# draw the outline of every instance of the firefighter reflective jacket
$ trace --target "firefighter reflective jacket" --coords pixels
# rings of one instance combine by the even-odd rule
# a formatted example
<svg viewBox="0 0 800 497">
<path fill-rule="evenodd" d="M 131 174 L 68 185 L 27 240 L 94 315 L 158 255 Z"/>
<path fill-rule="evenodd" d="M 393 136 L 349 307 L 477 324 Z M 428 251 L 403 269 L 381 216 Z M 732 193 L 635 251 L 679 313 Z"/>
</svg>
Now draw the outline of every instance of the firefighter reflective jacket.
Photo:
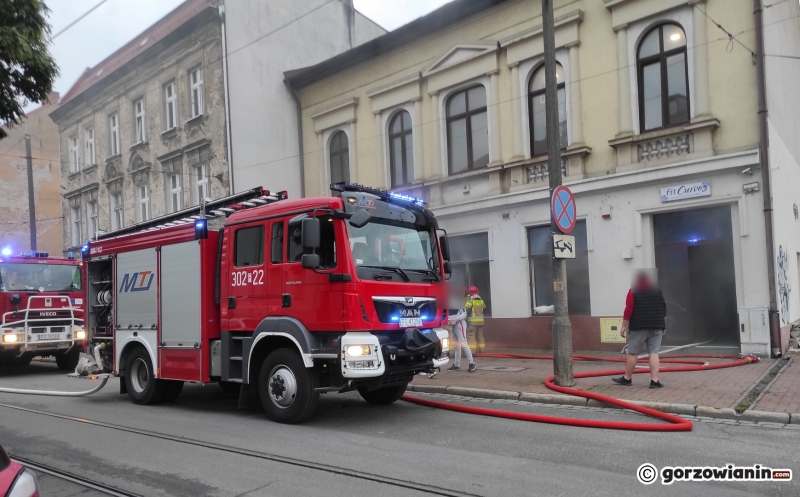
<svg viewBox="0 0 800 497">
<path fill-rule="evenodd" d="M 479 295 L 468 296 L 465 302 L 465 307 L 468 314 L 468 323 L 476 325 L 484 325 L 484 318 L 483 316 L 485 307 L 485 303 Z"/>
</svg>

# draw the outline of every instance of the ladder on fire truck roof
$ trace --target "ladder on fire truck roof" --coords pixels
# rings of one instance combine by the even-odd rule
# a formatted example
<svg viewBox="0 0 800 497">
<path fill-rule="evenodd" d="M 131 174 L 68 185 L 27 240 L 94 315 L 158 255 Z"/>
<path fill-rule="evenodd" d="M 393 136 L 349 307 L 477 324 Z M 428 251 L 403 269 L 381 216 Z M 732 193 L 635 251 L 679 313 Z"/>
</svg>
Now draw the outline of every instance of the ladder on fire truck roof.
<svg viewBox="0 0 800 497">
<path fill-rule="evenodd" d="M 264 205 L 287 199 L 289 193 L 282 191 L 274 193 L 259 187 L 250 190 L 207 202 L 203 205 L 198 205 L 117 230 L 100 234 L 94 240 L 101 240 L 129 234 L 147 232 L 175 226 L 193 223 L 200 219 L 213 219 L 227 216 L 241 210 Z"/>
</svg>

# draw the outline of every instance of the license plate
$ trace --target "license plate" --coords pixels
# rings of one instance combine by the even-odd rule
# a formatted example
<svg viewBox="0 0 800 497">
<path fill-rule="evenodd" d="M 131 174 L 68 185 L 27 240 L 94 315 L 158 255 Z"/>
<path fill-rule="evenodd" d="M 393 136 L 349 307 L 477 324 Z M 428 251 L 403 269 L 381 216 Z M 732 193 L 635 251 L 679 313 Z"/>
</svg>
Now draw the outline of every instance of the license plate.
<svg viewBox="0 0 800 497">
<path fill-rule="evenodd" d="M 37 335 L 37 341 L 57 340 L 60 338 L 59 334 L 41 334 Z"/>
<path fill-rule="evenodd" d="M 422 325 L 422 318 L 401 318 L 399 326 L 402 328 L 421 327 Z"/>
</svg>

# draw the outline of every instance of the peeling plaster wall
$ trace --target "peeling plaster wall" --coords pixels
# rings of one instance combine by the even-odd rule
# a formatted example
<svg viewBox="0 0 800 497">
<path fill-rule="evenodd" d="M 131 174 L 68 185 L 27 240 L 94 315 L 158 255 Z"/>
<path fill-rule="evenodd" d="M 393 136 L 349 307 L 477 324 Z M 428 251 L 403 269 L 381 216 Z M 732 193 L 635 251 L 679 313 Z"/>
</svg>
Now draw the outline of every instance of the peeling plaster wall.
<svg viewBox="0 0 800 497">
<path fill-rule="evenodd" d="M 24 136 L 27 131 L 31 136 L 31 155 L 33 159 L 34 197 L 36 216 L 37 250 L 57 255 L 61 253 L 62 239 L 62 218 L 60 196 L 60 170 L 58 156 L 58 135 L 56 126 L 47 115 L 57 106 L 48 103 L 29 113 L 25 122 L 12 128 L 3 127 L 8 133 L 8 137 L 0 141 L 0 150 L 3 154 L 0 158 L 0 247 L 10 247 L 14 253 L 30 249 L 30 238 L 26 150 Z M 59 94 L 54 94 L 52 100 L 57 103 Z"/>
</svg>

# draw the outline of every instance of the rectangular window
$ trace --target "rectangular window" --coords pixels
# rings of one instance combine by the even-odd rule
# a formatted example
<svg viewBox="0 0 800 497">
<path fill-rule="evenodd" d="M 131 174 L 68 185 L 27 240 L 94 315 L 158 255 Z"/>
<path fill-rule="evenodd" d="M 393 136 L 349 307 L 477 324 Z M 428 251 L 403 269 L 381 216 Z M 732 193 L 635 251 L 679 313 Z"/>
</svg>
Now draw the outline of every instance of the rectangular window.
<svg viewBox="0 0 800 497">
<path fill-rule="evenodd" d="M 532 293 L 533 300 L 532 307 L 553 306 L 552 251 L 552 246 L 550 226 L 528 228 L 529 256 L 529 269 L 532 273 L 531 277 Z M 585 221 L 579 221 L 571 233 L 575 238 L 576 258 L 566 260 L 568 293 L 568 309 L 570 314 L 580 314 L 587 315 L 591 314 L 590 297 L 587 234 Z"/>
<path fill-rule="evenodd" d="M 170 212 L 176 212 L 182 209 L 182 189 L 181 174 L 174 174 L 169 176 L 169 206 L 171 210 Z"/>
<path fill-rule="evenodd" d="M 255 226 L 236 230 L 235 237 L 235 254 L 234 265 L 238 267 L 255 266 L 263 265 L 264 251 L 264 226 Z"/>
<path fill-rule="evenodd" d="M 111 203 L 111 230 L 120 230 L 123 226 L 123 207 L 122 196 L 120 192 L 115 194 L 111 194 L 110 205 Z"/>
<path fill-rule="evenodd" d="M 109 115 L 109 134 L 110 142 L 109 146 L 110 152 L 110 156 L 115 156 L 119 154 L 120 145 L 119 142 L 119 130 L 118 115 L 116 113 Z"/>
<path fill-rule="evenodd" d="M 203 79 L 203 72 L 202 67 L 198 67 L 198 68 L 191 70 L 189 74 L 190 86 L 190 99 L 191 117 L 194 118 L 204 113 Z"/>
<path fill-rule="evenodd" d="M 94 238 L 97 234 L 98 223 L 97 202 L 95 201 L 91 201 L 87 203 L 88 236 L 90 238 Z"/>
<path fill-rule="evenodd" d="M 451 252 L 452 275 L 449 282 L 467 289 L 471 286 L 476 286 L 486 305 L 484 316 L 491 316 L 492 306 L 489 253 L 488 232 L 479 233 L 449 237 Z"/>
<path fill-rule="evenodd" d="M 282 254 L 284 234 L 284 223 L 282 222 L 275 222 L 272 227 L 271 254 L 271 262 L 274 264 L 281 264 L 283 261 Z"/>
<path fill-rule="evenodd" d="M 171 82 L 164 86 L 165 116 L 165 130 L 170 130 L 176 127 L 177 119 L 177 104 L 175 88 L 175 82 Z"/>
<path fill-rule="evenodd" d="M 209 168 L 208 164 L 207 164 L 196 167 L 196 185 L 197 203 L 200 204 L 203 198 L 209 198 L 208 182 L 209 178 Z"/>
<path fill-rule="evenodd" d="M 143 185 L 138 188 L 139 217 L 140 222 L 148 221 L 149 217 L 149 200 L 148 189 L 147 185 Z"/>
<path fill-rule="evenodd" d="M 71 237 L 73 246 L 77 246 L 81 245 L 82 231 L 81 216 L 81 212 L 80 207 L 72 207 L 71 212 L 72 230 Z"/>
<path fill-rule="evenodd" d="M 320 257 L 321 268 L 332 268 L 336 267 L 335 226 L 331 218 L 320 218 L 321 234 L 320 247 L 315 251 Z M 301 222 L 297 222 L 289 224 L 289 237 L 287 251 L 287 262 L 300 262 L 304 253 L 302 246 L 301 233 Z"/>
<path fill-rule="evenodd" d="M 77 135 L 69 136 L 69 149 L 70 173 L 76 173 L 80 171 L 79 157 L 78 144 L 78 139 Z"/>
<path fill-rule="evenodd" d="M 145 131 L 146 126 L 145 119 L 144 99 L 142 98 L 134 102 L 134 144 L 136 144 L 144 142 L 146 138 Z"/>
<path fill-rule="evenodd" d="M 95 149 L 94 132 L 93 128 L 87 128 L 84 130 L 85 142 L 85 156 L 87 167 L 94 165 L 96 163 L 95 156 Z"/>
</svg>

